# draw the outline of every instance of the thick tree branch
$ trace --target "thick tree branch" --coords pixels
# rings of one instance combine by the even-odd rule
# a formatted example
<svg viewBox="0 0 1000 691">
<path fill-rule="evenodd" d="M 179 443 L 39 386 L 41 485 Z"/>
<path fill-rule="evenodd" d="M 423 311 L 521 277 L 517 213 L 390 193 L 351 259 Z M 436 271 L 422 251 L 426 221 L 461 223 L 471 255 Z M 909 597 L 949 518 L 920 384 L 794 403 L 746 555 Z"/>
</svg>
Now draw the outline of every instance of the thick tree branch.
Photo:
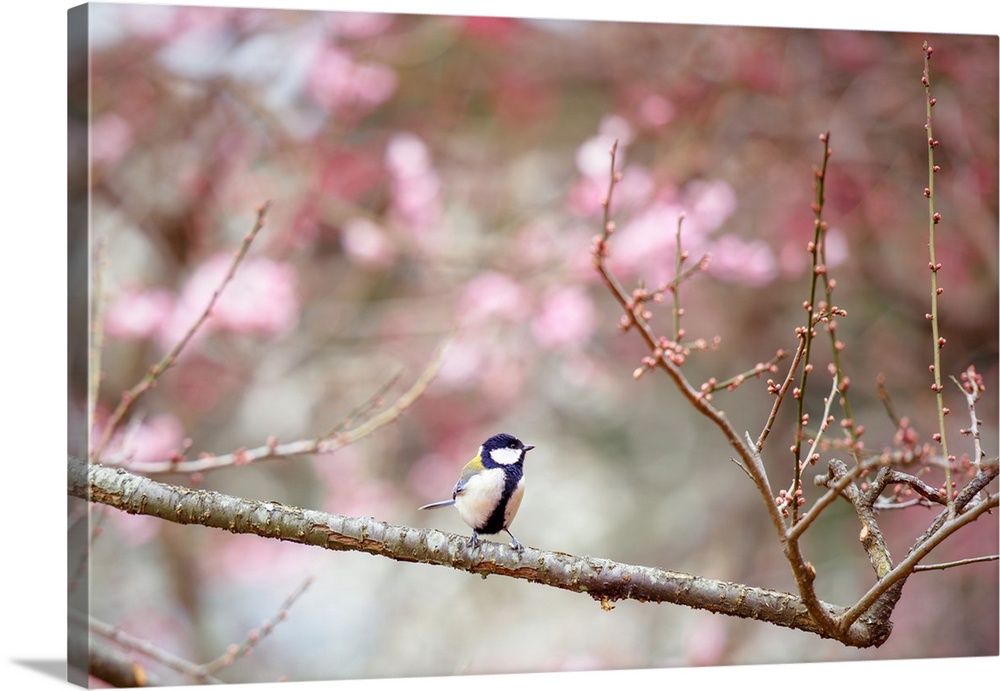
<svg viewBox="0 0 1000 691">
<path fill-rule="evenodd" d="M 905 558 L 869 590 L 843 617 L 841 621 L 844 626 L 850 626 L 861 612 L 866 612 L 887 596 L 894 602 L 898 597 L 898 593 L 893 597 L 893 593 L 899 589 L 921 560 L 949 536 L 999 505 L 997 495 L 990 495 L 987 499 L 978 503 L 963 513 L 953 516 L 946 510 L 943 514 L 946 518 L 937 530 L 921 537 Z"/>
<path fill-rule="evenodd" d="M 830 632 L 817 624 L 800 597 L 788 593 L 715 580 L 655 568 L 624 564 L 601 558 L 577 556 L 527 547 L 520 553 L 501 544 L 483 542 L 477 550 L 470 550 L 467 538 L 438 531 L 388 524 L 371 518 L 351 517 L 245 499 L 210 491 L 176 486 L 70 457 L 68 464 L 68 494 L 132 513 L 150 515 L 181 524 L 195 524 L 342 551 L 360 551 L 401 561 L 447 566 L 477 574 L 508 576 L 588 595 L 610 610 L 617 600 L 631 599 L 643 602 L 671 603 L 764 622 L 830 637 Z M 862 616 L 837 638 L 847 646 L 866 647 L 882 644 L 891 629 L 891 623 Z M 820 603 L 827 616 L 837 619 L 847 608 Z"/>
<path fill-rule="evenodd" d="M 875 518 L 873 505 L 887 484 L 898 481 L 901 474 L 887 467 L 881 469 L 867 492 L 861 492 L 851 481 L 853 475 L 842 461 L 834 459 L 830 462 L 827 476 L 817 479 L 817 483 L 837 491 L 852 504 L 862 523 L 862 529 L 859 538 L 867 553 L 878 578 L 876 584 L 853 606 L 844 615 L 838 624 L 846 630 L 863 613 L 869 613 L 877 619 L 887 618 L 898 600 L 902 587 L 909 575 L 915 571 L 919 562 L 950 535 L 998 506 L 998 495 L 987 495 L 982 501 L 972 502 L 977 494 L 997 478 L 998 468 L 990 467 L 980 471 L 977 475 L 916 541 L 904 560 L 894 566 Z M 957 515 L 952 515 L 952 510 L 957 511 Z"/>
</svg>

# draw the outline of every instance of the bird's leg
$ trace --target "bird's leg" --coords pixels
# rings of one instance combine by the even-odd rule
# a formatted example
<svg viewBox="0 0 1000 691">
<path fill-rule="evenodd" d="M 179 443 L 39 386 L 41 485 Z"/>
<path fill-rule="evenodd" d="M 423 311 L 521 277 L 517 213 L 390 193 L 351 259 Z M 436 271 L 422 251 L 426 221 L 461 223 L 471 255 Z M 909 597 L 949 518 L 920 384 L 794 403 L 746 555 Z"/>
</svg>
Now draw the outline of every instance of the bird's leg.
<svg viewBox="0 0 1000 691">
<path fill-rule="evenodd" d="M 470 540 L 470 547 L 473 551 L 478 547 L 479 541 L 477 531 L 473 530 Z"/>
<path fill-rule="evenodd" d="M 518 551 L 522 551 L 523 547 L 517 539 L 509 530 L 505 529 L 505 532 L 513 539 L 512 545 L 514 549 Z"/>
</svg>

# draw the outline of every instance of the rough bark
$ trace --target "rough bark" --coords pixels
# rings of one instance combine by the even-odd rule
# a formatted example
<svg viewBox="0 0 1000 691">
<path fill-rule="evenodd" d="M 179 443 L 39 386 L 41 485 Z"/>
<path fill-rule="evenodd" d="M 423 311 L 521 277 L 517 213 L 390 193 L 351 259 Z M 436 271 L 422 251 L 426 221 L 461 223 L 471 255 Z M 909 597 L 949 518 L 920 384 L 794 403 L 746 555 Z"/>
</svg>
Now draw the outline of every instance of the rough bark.
<svg viewBox="0 0 1000 691">
<path fill-rule="evenodd" d="M 615 601 L 629 599 L 644 602 L 670 603 L 768 623 L 829 637 L 810 615 L 799 596 L 784 592 L 715 580 L 667 570 L 526 547 L 521 553 L 500 544 L 485 541 L 471 551 L 467 537 L 432 530 L 393 525 L 366 517 L 352 517 L 236 497 L 212 491 L 173 485 L 70 457 L 68 468 L 69 494 L 131 513 L 154 516 L 181 524 L 194 524 L 341 551 L 358 551 L 402 561 L 446 566 L 481 575 L 507 576 L 585 594 L 611 610 Z M 862 648 L 881 644 L 891 630 L 891 623 L 862 616 L 839 638 L 844 644 Z M 847 608 L 820 602 L 831 617 L 839 617 Z"/>
</svg>

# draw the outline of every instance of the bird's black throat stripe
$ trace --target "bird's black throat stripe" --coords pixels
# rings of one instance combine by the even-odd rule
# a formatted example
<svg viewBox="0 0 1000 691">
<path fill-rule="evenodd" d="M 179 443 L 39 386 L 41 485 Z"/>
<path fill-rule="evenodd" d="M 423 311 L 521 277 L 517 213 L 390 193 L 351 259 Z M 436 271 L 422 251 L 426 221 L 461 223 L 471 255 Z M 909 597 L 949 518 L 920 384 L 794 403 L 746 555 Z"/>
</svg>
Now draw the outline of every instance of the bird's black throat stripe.
<svg viewBox="0 0 1000 691">
<path fill-rule="evenodd" d="M 503 501 L 498 504 L 482 526 L 477 527 L 475 531 L 485 534 L 495 534 L 501 532 L 505 527 L 505 511 L 507 502 Z M 523 476 L 523 461 L 512 464 L 503 467 L 505 478 L 504 496 L 509 498 Z"/>
</svg>

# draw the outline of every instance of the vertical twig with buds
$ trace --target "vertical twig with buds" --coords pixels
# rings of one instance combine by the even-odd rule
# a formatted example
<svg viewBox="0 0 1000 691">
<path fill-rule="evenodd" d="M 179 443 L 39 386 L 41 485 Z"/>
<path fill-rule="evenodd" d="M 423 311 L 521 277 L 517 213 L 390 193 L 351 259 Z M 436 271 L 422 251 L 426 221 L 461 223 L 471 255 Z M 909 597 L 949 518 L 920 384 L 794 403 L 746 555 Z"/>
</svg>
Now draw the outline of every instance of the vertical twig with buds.
<svg viewBox="0 0 1000 691">
<path fill-rule="evenodd" d="M 935 394 L 938 417 L 938 430 L 932 438 L 941 445 L 942 454 L 946 460 L 944 489 L 950 512 L 954 514 L 954 492 L 952 484 L 951 467 L 952 459 L 948 452 L 947 438 L 944 419 L 949 410 L 944 406 L 940 351 L 945 345 L 946 339 L 940 335 L 939 312 L 939 297 L 944 291 L 939 285 L 938 273 L 942 268 L 936 257 L 936 232 L 942 216 L 935 209 L 935 178 L 940 169 L 935 162 L 935 151 L 940 142 L 934 138 L 932 110 L 937 101 L 931 94 L 931 87 L 929 67 L 933 49 L 928 43 L 923 42 L 924 66 L 921 80 L 925 91 L 928 164 L 928 183 L 924 191 L 924 195 L 928 202 L 929 250 L 929 269 L 931 273 L 931 311 L 926 315 L 931 323 L 933 347 L 933 363 L 930 368 L 934 379 L 931 389 Z"/>
</svg>

